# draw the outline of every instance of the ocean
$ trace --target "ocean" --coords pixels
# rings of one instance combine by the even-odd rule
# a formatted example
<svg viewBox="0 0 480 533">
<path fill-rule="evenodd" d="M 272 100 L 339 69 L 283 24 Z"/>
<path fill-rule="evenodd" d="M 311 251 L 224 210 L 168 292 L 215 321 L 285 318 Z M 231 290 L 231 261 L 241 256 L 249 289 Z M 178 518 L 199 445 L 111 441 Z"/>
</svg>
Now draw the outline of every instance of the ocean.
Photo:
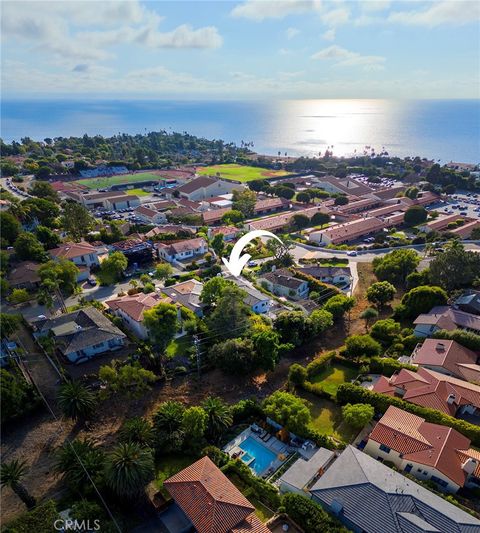
<svg viewBox="0 0 480 533">
<path fill-rule="evenodd" d="M 314 156 L 330 148 L 337 156 L 386 151 L 391 155 L 424 157 L 445 163 L 450 161 L 480 163 L 480 100 L 422 100 L 410 101 L 345 99 L 336 100 L 237 101 L 93 100 L 87 101 L 74 101 L 8 100 L 2 102 L 1 123 L 1 136 L 7 143 L 26 136 L 39 141 L 47 137 L 92 135 L 99 134 L 105 136 L 121 133 L 135 134 L 163 130 L 189 133 L 211 139 L 222 139 L 227 142 L 252 143 L 252 149 L 261 154 L 280 154 Z"/>
</svg>

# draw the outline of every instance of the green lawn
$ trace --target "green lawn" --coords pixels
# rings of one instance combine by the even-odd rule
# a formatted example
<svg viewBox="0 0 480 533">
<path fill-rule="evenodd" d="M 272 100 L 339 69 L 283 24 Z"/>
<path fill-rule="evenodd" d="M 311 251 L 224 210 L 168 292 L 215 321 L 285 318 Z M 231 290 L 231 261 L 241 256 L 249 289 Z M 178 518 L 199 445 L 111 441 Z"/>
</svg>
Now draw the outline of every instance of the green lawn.
<svg viewBox="0 0 480 533">
<path fill-rule="evenodd" d="M 168 454 L 161 457 L 156 460 L 156 467 L 155 484 L 165 498 L 170 498 L 169 494 L 163 487 L 163 482 L 167 479 L 193 463 L 197 459 L 184 455 Z"/>
<path fill-rule="evenodd" d="M 345 442 L 351 442 L 358 432 L 343 422 L 341 407 L 331 400 L 320 398 L 318 396 L 303 391 L 297 394 L 310 402 L 310 409 L 312 417 L 312 427 L 322 433 Z"/>
<path fill-rule="evenodd" d="M 181 337 L 170 342 L 166 349 L 166 354 L 169 359 L 173 358 L 177 356 L 182 356 L 186 354 L 186 351 L 192 344 L 189 336 L 185 337 Z"/>
<path fill-rule="evenodd" d="M 78 183 L 92 189 L 105 188 L 115 185 L 121 184 L 132 183 L 151 180 L 159 180 L 162 178 L 158 175 L 147 172 L 141 172 L 141 173 L 118 175 L 109 177 L 89 178 L 78 180 L 74 183 Z"/>
<path fill-rule="evenodd" d="M 328 366 L 321 372 L 309 379 L 313 383 L 320 383 L 326 392 L 333 395 L 336 394 L 338 388 L 342 383 L 349 382 L 358 375 L 358 369 L 353 368 L 337 363 L 330 366 Z"/>
<path fill-rule="evenodd" d="M 224 164 L 197 168 L 197 172 L 202 175 L 216 175 L 218 172 L 222 178 L 246 182 L 255 180 L 285 176 L 289 174 L 289 173 L 283 170 L 273 170 L 259 167 L 247 166 L 235 164 Z"/>
</svg>

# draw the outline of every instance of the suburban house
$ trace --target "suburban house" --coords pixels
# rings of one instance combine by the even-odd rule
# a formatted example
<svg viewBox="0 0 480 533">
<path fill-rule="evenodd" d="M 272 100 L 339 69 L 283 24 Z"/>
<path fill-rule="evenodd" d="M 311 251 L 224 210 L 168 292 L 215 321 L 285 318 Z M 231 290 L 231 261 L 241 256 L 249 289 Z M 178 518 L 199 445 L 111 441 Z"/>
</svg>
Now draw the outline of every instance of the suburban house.
<svg viewBox="0 0 480 533">
<path fill-rule="evenodd" d="M 227 276 L 226 279 L 236 284 L 241 289 L 247 293 L 247 295 L 244 300 L 244 303 L 249 306 L 252 311 L 257 314 L 262 314 L 266 313 L 270 310 L 271 300 L 270 298 L 259 290 L 255 288 L 252 284 L 245 280 L 234 276 Z"/>
<path fill-rule="evenodd" d="M 51 335 L 54 340 L 57 350 L 72 363 L 83 363 L 94 357 L 110 351 L 117 350 L 124 346 L 126 335 L 119 329 L 105 316 L 95 308 L 90 306 L 73 312 L 64 314 L 56 318 L 35 320 L 32 324 L 35 338 Z"/>
<path fill-rule="evenodd" d="M 472 382 L 480 383 L 480 365 L 478 364 L 479 354 L 464 347 L 455 341 L 442 339 L 426 339 L 422 344 L 418 344 L 414 350 L 410 358 L 410 363 L 416 365 L 461 379 Z"/>
<path fill-rule="evenodd" d="M 350 242 L 367 236 L 375 233 L 382 232 L 386 225 L 385 221 L 375 217 L 366 217 L 340 224 L 336 224 L 324 229 L 310 233 L 309 239 L 314 242 L 329 244 L 340 244 Z"/>
<path fill-rule="evenodd" d="M 255 508 L 236 487 L 209 458 L 205 456 L 165 481 L 164 486 L 173 498 L 176 509 L 167 509 L 171 513 L 177 511 L 178 521 L 182 518 L 186 519 L 181 525 L 177 522 L 177 529 L 172 530 L 167 527 L 167 531 L 174 533 L 193 531 L 200 533 L 270 533 L 270 530 L 255 516 Z"/>
<path fill-rule="evenodd" d="M 385 532 L 406 533 L 474 533 L 480 529 L 480 521 L 471 515 L 432 492 L 352 446 L 350 444 L 317 481 L 310 490 L 313 499 L 338 518 L 348 528 L 357 533 L 381 533 Z"/>
<path fill-rule="evenodd" d="M 203 317 L 203 312 L 204 304 L 199 300 L 203 289 L 203 284 L 197 280 L 191 279 L 162 289 L 162 292 L 170 298 L 172 302 L 177 302 L 189 309 L 199 317 Z"/>
<path fill-rule="evenodd" d="M 196 201 L 204 200 L 226 194 L 230 193 L 234 190 L 237 190 L 245 188 L 243 185 L 209 176 L 201 176 L 182 185 L 171 191 L 171 192 L 176 191 L 180 198 L 186 198 L 187 200 Z"/>
<path fill-rule="evenodd" d="M 446 306 L 438 306 L 431 309 L 429 313 L 422 314 L 417 317 L 414 322 L 414 335 L 421 337 L 426 337 L 431 335 L 437 331 L 442 329 L 447 330 L 462 329 L 476 333 L 480 333 L 480 316 L 475 315 Z"/>
<path fill-rule="evenodd" d="M 389 461 L 399 470 L 407 472 L 421 480 L 431 480 L 447 492 L 456 493 L 462 486 L 480 487 L 480 451 L 470 448 L 471 441 L 456 430 L 446 426 L 426 422 L 425 419 L 400 409 L 394 406 L 390 406 L 371 432 L 363 451 L 379 461 Z"/>
<path fill-rule="evenodd" d="M 142 240 L 141 238 L 135 238 L 132 234 L 128 239 L 110 244 L 110 250 L 113 252 L 120 252 L 124 254 L 128 261 L 129 265 L 148 262 L 152 261 L 154 254 L 154 247 L 150 242 Z"/>
<path fill-rule="evenodd" d="M 23 261 L 13 268 L 8 275 L 8 283 L 12 289 L 17 289 L 24 288 L 30 290 L 38 288 L 41 280 L 38 271 L 42 264 L 29 261 Z"/>
<path fill-rule="evenodd" d="M 208 236 L 211 240 L 218 234 L 223 234 L 223 241 L 229 242 L 236 239 L 242 231 L 242 230 L 233 226 L 221 226 L 217 227 L 208 229 Z"/>
<path fill-rule="evenodd" d="M 232 208 L 221 208 L 217 209 L 213 209 L 206 211 L 202 213 L 202 217 L 204 224 L 208 225 L 212 225 L 219 224 L 225 214 L 229 212 Z"/>
<path fill-rule="evenodd" d="M 265 286 L 267 290 L 278 296 L 285 297 L 294 300 L 305 299 L 308 295 L 309 289 L 308 282 L 294 277 L 290 271 L 285 268 L 264 274 L 259 275 L 258 281 Z"/>
<path fill-rule="evenodd" d="M 99 265 L 99 261 L 97 251 L 90 243 L 84 242 L 78 243 L 65 243 L 56 248 L 49 250 L 49 253 L 54 260 L 66 259 L 71 261 L 76 265 L 90 267 Z"/>
<path fill-rule="evenodd" d="M 297 269 L 303 273 L 309 275 L 325 283 L 337 284 L 350 283 L 352 278 L 350 267 L 324 266 L 318 265 L 320 266 L 307 266 Z"/>
<path fill-rule="evenodd" d="M 321 447 L 307 460 L 301 456 L 281 476 L 279 482 L 279 488 L 281 493 L 292 492 L 306 496 L 310 488 L 320 476 L 321 476 L 336 457 L 335 452 Z"/>
<path fill-rule="evenodd" d="M 134 214 L 143 222 L 150 224 L 161 224 L 166 222 L 167 218 L 165 213 L 157 210 L 150 207 L 140 205 L 134 210 Z"/>
<path fill-rule="evenodd" d="M 170 263 L 190 259 L 199 256 L 203 256 L 208 250 L 208 246 L 206 242 L 202 237 L 166 244 L 168 243 L 159 242 L 155 245 L 158 251 L 159 258 L 163 259 Z"/>
<path fill-rule="evenodd" d="M 389 378 L 381 376 L 374 385 L 372 391 L 398 397 L 406 401 L 425 407 L 438 410 L 452 416 L 478 415 L 480 411 L 480 386 L 475 384 L 433 371 L 423 367 L 419 367 L 417 372 L 406 369 L 402 369 L 399 373 L 393 375 Z"/>
<path fill-rule="evenodd" d="M 171 224 L 171 225 L 165 224 L 167 225 L 157 226 L 153 228 L 143 236 L 147 239 L 152 239 L 158 235 L 169 234 L 176 234 L 180 232 L 185 233 L 185 235 L 193 236 L 193 231 L 189 228 L 185 226 Z"/>
<path fill-rule="evenodd" d="M 471 314 L 480 315 L 480 292 L 471 290 L 464 293 L 458 298 L 454 301 L 453 307 L 461 311 L 466 312 Z"/>
<path fill-rule="evenodd" d="M 148 339 L 148 332 L 143 323 L 143 315 L 145 311 L 150 309 L 161 302 L 171 303 L 171 298 L 163 298 L 155 292 L 145 294 L 141 292 L 133 295 L 128 295 L 118 298 L 106 301 L 105 303 L 116 316 L 120 317 L 126 326 L 139 338 L 144 339 Z"/>
</svg>

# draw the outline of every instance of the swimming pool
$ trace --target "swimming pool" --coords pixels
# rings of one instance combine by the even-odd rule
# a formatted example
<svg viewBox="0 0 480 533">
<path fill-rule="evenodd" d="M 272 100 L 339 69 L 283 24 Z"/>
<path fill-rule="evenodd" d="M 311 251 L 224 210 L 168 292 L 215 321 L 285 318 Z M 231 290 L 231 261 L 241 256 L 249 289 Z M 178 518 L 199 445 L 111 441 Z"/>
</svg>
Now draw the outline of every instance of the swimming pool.
<svg viewBox="0 0 480 533">
<path fill-rule="evenodd" d="M 259 475 L 268 468 L 272 462 L 277 458 L 276 454 L 261 444 L 251 437 L 247 437 L 243 442 L 239 444 L 239 447 L 253 457 L 254 457 L 254 461 L 248 465 Z"/>
</svg>

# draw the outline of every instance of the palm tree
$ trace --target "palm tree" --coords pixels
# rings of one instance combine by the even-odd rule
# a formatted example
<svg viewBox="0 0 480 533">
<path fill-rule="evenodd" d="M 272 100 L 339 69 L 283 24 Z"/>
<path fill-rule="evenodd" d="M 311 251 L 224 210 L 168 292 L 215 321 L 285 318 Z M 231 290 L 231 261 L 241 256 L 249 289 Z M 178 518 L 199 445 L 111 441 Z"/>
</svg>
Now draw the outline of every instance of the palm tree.
<svg viewBox="0 0 480 533">
<path fill-rule="evenodd" d="M 377 310 L 373 308 L 367 308 L 360 314 L 360 318 L 365 320 L 365 329 L 367 333 L 368 333 L 370 321 L 375 318 L 377 318 L 379 314 Z"/>
<path fill-rule="evenodd" d="M 202 406 L 208 417 L 206 434 L 208 439 L 213 442 L 218 442 L 219 439 L 224 431 L 231 426 L 233 420 L 229 406 L 223 402 L 222 398 L 216 397 L 208 397 L 203 401 Z"/>
<path fill-rule="evenodd" d="M 121 443 L 107 456 L 104 468 L 105 481 L 108 487 L 119 497 L 128 499 L 137 497 L 143 492 L 145 487 L 154 477 L 154 463 L 152 453 L 150 449 L 141 447 L 138 443 Z"/>
<path fill-rule="evenodd" d="M 77 381 L 70 381 L 62 385 L 59 392 L 58 400 L 59 406 L 65 416 L 74 420 L 87 417 L 93 413 L 96 405 L 96 398 L 92 391 Z"/>
<path fill-rule="evenodd" d="M 35 497 L 31 496 L 25 487 L 21 482 L 27 471 L 26 463 L 15 459 L 8 463 L 2 463 L 0 469 L 0 485 L 10 487 L 26 506 L 29 510 L 36 506 L 36 502 Z"/>
<path fill-rule="evenodd" d="M 89 440 L 74 440 L 66 443 L 55 452 L 55 464 L 54 468 L 57 473 L 61 475 L 71 488 L 76 491 L 83 492 L 89 486 L 90 482 L 89 477 L 98 483 L 103 472 L 103 468 L 105 457 L 103 451 L 97 447 Z"/>
<path fill-rule="evenodd" d="M 173 400 L 162 403 L 154 416 L 153 423 L 156 442 L 155 445 L 157 449 L 160 448 L 164 451 L 178 451 L 183 442 L 184 434 L 182 424 L 185 409 L 183 405 Z"/>
<path fill-rule="evenodd" d="M 122 442 L 130 442 L 138 444 L 145 447 L 151 447 L 153 440 L 153 431 L 150 422 L 140 417 L 133 417 L 133 418 L 126 420 L 119 432 L 119 437 Z"/>
</svg>

